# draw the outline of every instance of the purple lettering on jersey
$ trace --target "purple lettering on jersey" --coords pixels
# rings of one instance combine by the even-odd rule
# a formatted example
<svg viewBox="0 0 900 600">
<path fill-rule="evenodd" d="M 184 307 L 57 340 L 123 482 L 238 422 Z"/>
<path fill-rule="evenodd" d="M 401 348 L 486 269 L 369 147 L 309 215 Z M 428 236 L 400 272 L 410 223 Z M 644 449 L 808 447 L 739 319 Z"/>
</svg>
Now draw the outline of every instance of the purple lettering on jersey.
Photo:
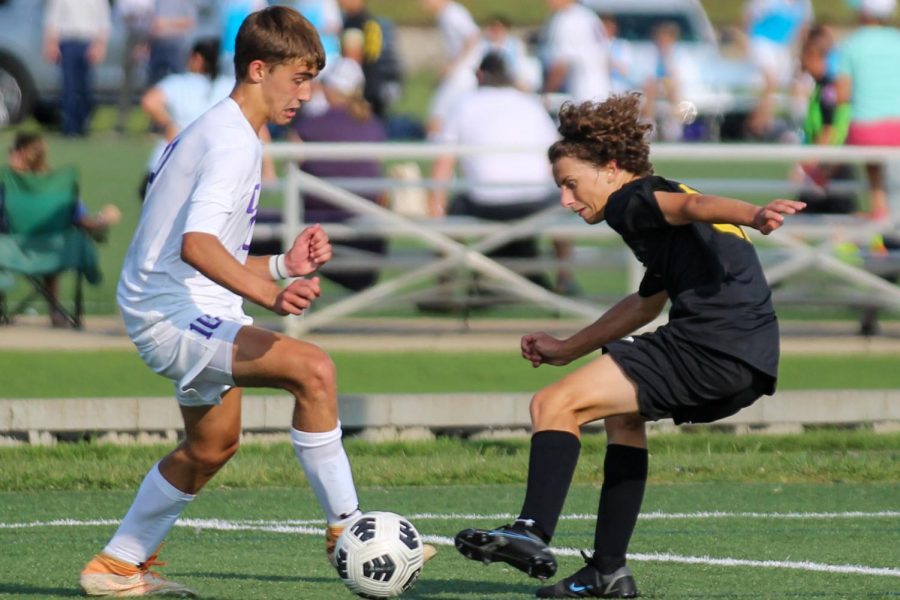
<svg viewBox="0 0 900 600">
<path fill-rule="evenodd" d="M 261 184 L 257 183 L 254 187 L 251 196 L 250 202 L 246 211 L 248 215 L 256 212 L 258 208 L 258 203 L 259 193 L 261 188 Z"/>
<path fill-rule="evenodd" d="M 157 168 L 151 173 L 148 179 L 148 184 L 152 183 L 168 161 L 180 141 L 180 137 L 176 137 L 172 142 L 167 145 L 160 159 L 159 160 Z"/>
<path fill-rule="evenodd" d="M 251 194 L 251 198 L 246 213 L 253 215 L 249 222 L 248 232 L 245 239 L 246 240 L 242 245 L 242 250 L 249 251 L 252 237 L 253 226 L 254 226 L 257 216 L 258 203 L 260 190 L 261 190 L 261 185 L 259 183 L 255 185 Z"/>
</svg>

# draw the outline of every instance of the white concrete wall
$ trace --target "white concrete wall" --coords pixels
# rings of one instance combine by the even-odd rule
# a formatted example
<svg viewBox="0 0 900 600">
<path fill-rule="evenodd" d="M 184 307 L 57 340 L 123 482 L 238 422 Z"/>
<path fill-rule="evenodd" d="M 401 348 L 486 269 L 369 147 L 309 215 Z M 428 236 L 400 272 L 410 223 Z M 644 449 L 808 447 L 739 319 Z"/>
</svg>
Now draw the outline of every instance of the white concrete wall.
<svg viewBox="0 0 900 600">
<path fill-rule="evenodd" d="M 375 438 L 425 436 L 434 431 L 461 430 L 489 435 L 493 432 L 527 431 L 529 427 L 529 394 L 409 394 L 387 395 L 372 394 L 340 397 L 341 420 L 345 429 L 366 430 Z M 57 434 L 84 433 L 114 439 L 118 433 L 150 433 L 168 440 L 176 438 L 182 424 L 176 401 L 167 397 L 131 397 L 127 398 L 21 399 L 0 399 L 0 435 L 9 440 L 26 438 L 32 443 L 53 443 Z M 714 425 L 734 427 L 736 432 L 757 431 L 787 432 L 801 431 L 804 426 L 833 424 L 852 425 L 870 424 L 880 430 L 900 430 L 900 390 L 791 391 L 764 398 L 745 410 Z M 244 396 L 243 425 L 245 431 L 256 433 L 283 433 L 287 431 L 293 408 L 292 399 L 286 395 Z M 671 422 L 660 422 L 654 429 L 668 431 L 673 429 Z"/>
</svg>

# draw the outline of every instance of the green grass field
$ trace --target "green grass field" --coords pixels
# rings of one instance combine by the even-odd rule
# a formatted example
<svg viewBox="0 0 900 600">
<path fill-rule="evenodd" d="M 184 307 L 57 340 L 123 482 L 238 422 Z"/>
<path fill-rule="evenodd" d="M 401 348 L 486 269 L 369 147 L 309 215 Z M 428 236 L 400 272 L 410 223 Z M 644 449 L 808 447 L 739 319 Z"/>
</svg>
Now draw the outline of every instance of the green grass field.
<svg viewBox="0 0 900 600">
<path fill-rule="evenodd" d="M 343 394 L 389 393 L 533 392 L 538 390 L 589 359 L 561 368 L 544 366 L 535 370 L 519 356 L 516 348 L 510 348 L 509 352 L 412 352 L 394 351 L 374 353 L 332 352 L 338 374 L 338 390 Z M 171 382 L 148 370 L 134 351 L 118 351 L 0 351 L 0 397 L 15 398 L 171 396 Z M 781 360 L 779 390 L 816 389 L 900 389 L 900 372 L 896 368 L 896 357 L 888 355 L 838 356 L 810 356 L 786 355 Z M 248 394 L 273 393 L 265 389 L 247 389 Z"/>
<path fill-rule="evenodd" d="M 718 434 L 659 436 L 651 440 L 651 480 L 629 555 L 643 598 L 673 598 L 887 598 L 900 596 L 900 520 L 900 449 L 898 435 L 877 435 L 860 432 L 822 432 L 797 436 L 729 436 Z M 324 599 L 350 598 L 323 557 L 320 515 L 287 444 L 245 447 L 187 510 L 169 537 L 162 558 L 170 564 L 165 573 L 200 590 L 203 598 Z M 386 444 L 348 443 L 364 507 L 407 514 L 439 552 L 408 597 L 423 599 L 509 599 L 530 597 L 537 583 L 502 565 L 481 566 L 462 559 L 450 546 L 455 531 L 468 526 L 492 526 L 508 521 L 521 504 L 528 443 L 443 440 L 427 443 Z M 77 573 L 89 556 L 103 547 L 130 502 L 135 484 L 165 448 L 69 445 L 55 448 L 9 448 L 0 450 L 0 598 L 63 598 L 77 596 Z M 587 435 L 578 472 L 554 542 L 563 575 L 580 567 L 577 550 L 591 545 L 602 458 L 602 437 Z M 56 475 L 70 473 L 65 482 Z"/>
</svg>

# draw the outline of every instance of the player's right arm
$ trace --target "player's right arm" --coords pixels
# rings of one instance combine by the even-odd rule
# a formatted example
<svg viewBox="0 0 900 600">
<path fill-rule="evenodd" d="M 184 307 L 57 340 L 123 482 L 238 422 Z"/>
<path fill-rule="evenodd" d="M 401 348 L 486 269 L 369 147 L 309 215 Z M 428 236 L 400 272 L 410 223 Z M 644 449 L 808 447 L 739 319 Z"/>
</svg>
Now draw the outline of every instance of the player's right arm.
<svg viewBox="0 0 900 600">
<path fill-rule="evenodd" d="M 293 280 L 284 288 L 270 278 L 242 264 L 227 251 L 216 236 L 201 232 L 187 232 L 182 236 L 181 258 L 209 279 L 248 300 L 281 315 L 292 314 L 301 314 L 320 294 L 319 278 Z"/>
<path fill-rule="evenodd" d="M 664 290 L 646 298 L 636 292 L 624 298 L 606 312 L 596 321 L 563 341 L 542 332 L 529 334 L 523 337 L 521 343 L 522 356 L 536 367 L 542 364 L 564 365 L 601 348 L 607 343 L 623 338 L 655 319 L 661 312 L 667 300 L 667 295 Z"/>
<path fill-rule="evenodd" d="M 655 197 L 663 216 L 669 224 L 678 226 L 694 222 L 707 223 L 730 223 L 735 225 L 752 227 L 764 234 L 768 234 L 783 225 L 784 215 L 792 215 L 803 210 L 807 204 L 799 201 L 781 199 L 775 200 L 762 207 L 739 200 L 705 194 L 656 191 Z"/>
</svg>

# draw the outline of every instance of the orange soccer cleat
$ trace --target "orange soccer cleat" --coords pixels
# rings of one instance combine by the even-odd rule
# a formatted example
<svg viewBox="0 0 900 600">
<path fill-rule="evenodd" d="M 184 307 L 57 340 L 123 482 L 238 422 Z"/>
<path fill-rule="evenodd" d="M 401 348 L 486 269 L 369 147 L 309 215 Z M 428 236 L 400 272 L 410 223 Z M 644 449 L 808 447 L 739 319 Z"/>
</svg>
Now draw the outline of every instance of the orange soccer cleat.
<svg viewBox="0 0 900 600">
<path fill-rule="evenodd" d="M 153 554 L 147 561 L 138 565 L 133 565 L 106 554 L 101 553 L 96 555 L 87 563 L 80 576 L 80 584 L 86 596 L 101 597 L 127 597 L 150 596 L 196 598 L 198 593 L 191 589 L 165 578 L 160 574 L 150 570 L 154 566 L 162 566 L 166 563 L 156 561 L 157 554 Z"/>
</svg>

